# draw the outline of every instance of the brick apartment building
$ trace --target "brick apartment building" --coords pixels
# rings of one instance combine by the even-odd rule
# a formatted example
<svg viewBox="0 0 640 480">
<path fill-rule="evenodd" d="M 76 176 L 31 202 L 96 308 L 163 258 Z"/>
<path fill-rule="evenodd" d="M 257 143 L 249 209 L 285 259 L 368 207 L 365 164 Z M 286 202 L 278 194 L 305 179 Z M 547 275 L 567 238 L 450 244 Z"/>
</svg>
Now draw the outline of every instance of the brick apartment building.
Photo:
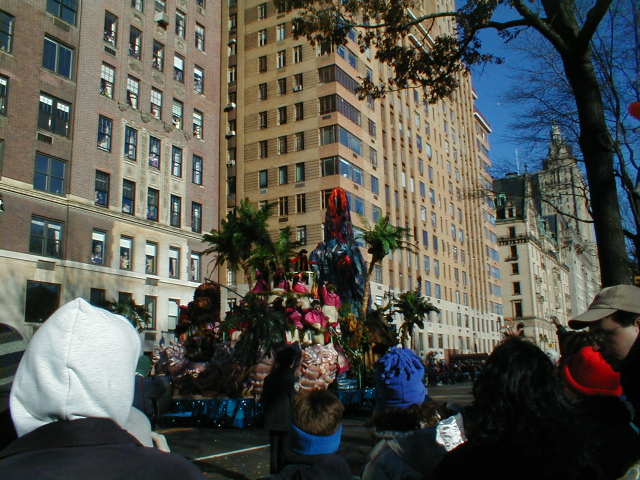
<svg viewBox="0 0 640 480">
<path fill-rule="evenodd" d="M 322 239 L 326 193 L 338 186 L 348 191 L 355 230 L 388 214 L 393 224 L 408 227 L 418 248 L 415 252 L 397 252 L 373 273 L 372 300 L 379 304 L 385 302 L 385 295 L 417 288 L 419 276 L 422 291 L 442 312 L 432 316 L 416 337 L 415 346 L 419 353 L 434 352 L 440 354 L 489 352 L 500 338 L 502 306 L 499 287 L 489 274 L 498 265 L 494 205 L 475 193 L 490 188 L 488 145 L 489 126 L 474 109 L 474 96 L 469 75 L 460 76 L 461 87 L 451 98 L 433 105 L 425 104 L 421 90 L 413 89 L 390 94 L 382 100 L 359 100 L 355 92 L 359 77 L 384 78 L 391 72 L 374 59 L 373 52 L 360 52 L 352 37 L 347 45 L 336 47 L 312 47 L 302 38 L 295 40 L 292 30 L 292 15 L 276 11 L 272 1 L 248 0 L 240 2 L 230 1 L 222 3 L 222 110 L 220 155 L 221 203 L 229 210 L 246 197 L 256 202 L 274 202 L 278 205 L 271 226 L 274 234 L 287 225 L 310 252 Z M 226 272 L 227 282 L 240 290 L 248 288 L 235 272 Z M 433 32 L 451 27 L 444 21 L 434 26 Z M 440 8 L 453 8 L 453 1 L 437 2 Z M 437 8 L 435 2 L 421 2 L 426 10 Z M 428 48 L 413 37 L 416 48 Z M 419 37 L 429 37 L 425 30 Z"/>
<path fill-rule="evenodd" d="M 218 225 L 218 189 L 220 2 L 212 0 L 105 0 L 101 2 L 73 0 L 3 0 L 0 5 L 0 194 L 3 210 L 0 214 L 0 277 L 7 290 L 1 300 L 0 321 L 16 327 L 27 338 L 58 305 L 79 296 L 95 302 L 132 298 L 137 304 L 145 304 L 153 316 L 145 335 L 147 349 L 175 324 L 178 303 L 188 303 L 195 287 L 211 271 L 202 253 L 201 233 Z"/>
</svg>

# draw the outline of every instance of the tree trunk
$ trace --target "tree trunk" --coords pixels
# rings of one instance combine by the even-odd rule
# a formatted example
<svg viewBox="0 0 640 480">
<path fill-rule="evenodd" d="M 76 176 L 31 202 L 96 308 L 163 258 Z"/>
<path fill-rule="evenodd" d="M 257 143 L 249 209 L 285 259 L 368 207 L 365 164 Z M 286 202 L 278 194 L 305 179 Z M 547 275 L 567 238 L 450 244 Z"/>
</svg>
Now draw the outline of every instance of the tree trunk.
<svg viewBox="0 0 640 480">
<path fill-rule="evenodd" d="M 600 265 L 602 286 L 631 283 L 631 276 L 621 218 L 618 192 L 614 170 L 613 157 L 614 149 L 607 125 L 605 121 L 602 97 L 589 51 L 579 57 L 572 53 L 562 55 L 565 72 L 574 93 L 580 121 L 580 136 L 579 141 L 584 160 L 590 190 L 591 204 Z"/>
</svg>

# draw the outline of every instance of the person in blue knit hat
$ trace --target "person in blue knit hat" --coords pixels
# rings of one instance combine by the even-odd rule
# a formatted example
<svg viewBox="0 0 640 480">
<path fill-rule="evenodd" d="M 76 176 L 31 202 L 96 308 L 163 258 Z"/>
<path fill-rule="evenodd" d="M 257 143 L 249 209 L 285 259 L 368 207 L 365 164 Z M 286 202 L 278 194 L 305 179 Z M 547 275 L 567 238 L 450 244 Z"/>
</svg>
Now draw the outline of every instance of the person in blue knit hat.
<svg viewBox="0 0 640 480">
<path fill-rule="evenodd" d="M 293 399 L 293 422 L 288 436 L 289 444 L 289 451 L 286 457 L 287 466 L 277 474 L 270 477 L 271 479 L 322 480 L 352 480 L 352 474 L 348 463 L 338 452 L 340 445 L 342 433 L 342 419 L 344 407 L 338 398 L 330 392 L 323 390 L 313 390 L 299 393 Z"/>
<path fill-rule="evenodd" d="M 430 401 L 424 381 L 425 369 L 421 359 L 410 349 L 399 347 L 393 347 L 376 363 L 376 404 L 371 423 L 375 429 L 374 435 L 378 442 L 370 453 L 362 475 L 362 480 L 385 480 L 415 478 L 428 478 L 447 451 L 462 442 L 461 423 L 445 405 Z"/>
</svg>

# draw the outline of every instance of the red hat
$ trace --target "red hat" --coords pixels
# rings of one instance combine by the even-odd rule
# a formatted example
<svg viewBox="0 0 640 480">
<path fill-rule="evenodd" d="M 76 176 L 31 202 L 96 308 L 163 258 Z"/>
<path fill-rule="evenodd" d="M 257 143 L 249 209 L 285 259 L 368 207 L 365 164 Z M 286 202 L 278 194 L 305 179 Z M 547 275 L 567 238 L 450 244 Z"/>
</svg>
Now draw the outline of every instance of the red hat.
<svg viewBox="0 0 640 480">
<path fill-rule="evenodd" d="M 620 381 L 620 374 L 614 371 L 608 362 L 603 358 L 602 354 L 591 346 L 585 346 L 571 357 L 562 369 L 565 378 L 570 387 L 583 395 L 594 395 L 619 396 L 623 394 L 623 390 Z"/>
</svg>

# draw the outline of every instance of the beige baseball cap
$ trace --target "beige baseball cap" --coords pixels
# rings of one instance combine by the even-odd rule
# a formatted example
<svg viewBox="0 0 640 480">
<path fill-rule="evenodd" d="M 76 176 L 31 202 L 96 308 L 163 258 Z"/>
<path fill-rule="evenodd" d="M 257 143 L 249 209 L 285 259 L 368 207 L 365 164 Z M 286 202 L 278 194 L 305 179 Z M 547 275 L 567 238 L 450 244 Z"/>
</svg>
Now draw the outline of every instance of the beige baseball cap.
<svg viewBox="0 0 640 480">
<path fill-rule="evenodd" d="M 617 285 L 602 289 L 596 296 L 592 302 L 588 310 L 582 314 L 568 321 L 569 326 L 574 329 L 581 329 L 610 315 L 620 310 L 623 311 L 640 314 L 640 288 L 632 285 Z"/>
</svg>

